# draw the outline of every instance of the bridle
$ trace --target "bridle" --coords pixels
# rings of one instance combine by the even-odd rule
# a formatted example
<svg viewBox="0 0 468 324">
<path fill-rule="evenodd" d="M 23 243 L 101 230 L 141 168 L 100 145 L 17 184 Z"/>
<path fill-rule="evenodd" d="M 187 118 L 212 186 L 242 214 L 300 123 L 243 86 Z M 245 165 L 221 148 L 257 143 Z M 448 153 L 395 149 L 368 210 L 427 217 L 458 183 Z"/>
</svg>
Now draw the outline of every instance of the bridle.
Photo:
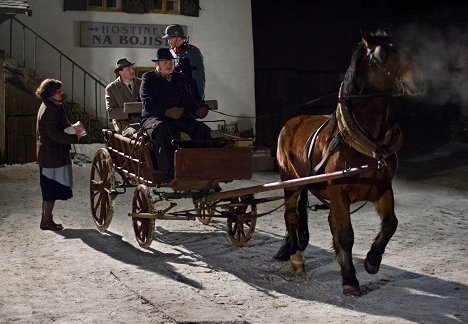
<svg viewBox="0 0 468 324">
<path fill-rule="evenodd" d="M 380 59 L 374 55 L 376 46 L 373 51 L 369 51 L 366 55 L 369 67 L 374 65 L 388 78 L 392 81 L 396 81 L 398 86 L 391 92 L 386 92 L 351 95 L 342 95 L 343 85 L 340 87 L 338 107 L 336 111 L 336 115 L 339 131 L 335 137 L 340 137 L 346 143 L 362 154 L 375 158 L 378 162 L 378 169 L 381 170 L 386 166 L 385 158 L 399 150 L 402 144 L 402 139 L 400 127 L 397 122 L 388 129 L 382 139 L 376 140 L 370 137 L 363 131 L 350 108 L 352 99 L 362 98 L 379 97 L 389 98 L 390 97 L 398 97 L 404 95 L 406 90 L 399 74 L 400 65 L 394 70 L 389 68 L 386 60 Z M 393 45 L 389 44 L 390 48 Z"/>
<path fill-rule="evenodd" d="M 373 51 L 369 51 L 366 55 L 368 59 L 368 63 L 369 67 L 373 64 L 383 72 L 385 76 L 392 80 L 392 81 L 396 80 L 397 86 L 396 91 L 390 92 L 383 92 L 366 94 L 348 95 L 339 95 L 338 100 L 345 100 L 362 98 L 379 97 L 399 97 L 404 95 L 406 91 L 405 86 L 399 74 L 400 65 L 394 70 L 390 69 L 386 64 L 375 57 L 374 53 L 375 49 Z M 392 43 L 387 44 L 391 47 L 393 47 Z"/>
</svg>

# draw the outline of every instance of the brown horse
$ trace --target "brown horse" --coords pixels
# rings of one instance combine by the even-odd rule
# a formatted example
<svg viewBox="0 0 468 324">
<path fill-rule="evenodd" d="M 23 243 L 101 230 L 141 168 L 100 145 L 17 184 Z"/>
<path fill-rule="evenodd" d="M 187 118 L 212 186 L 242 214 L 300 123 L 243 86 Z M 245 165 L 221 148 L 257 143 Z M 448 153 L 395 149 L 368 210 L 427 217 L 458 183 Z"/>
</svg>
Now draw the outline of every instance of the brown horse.
<svg viewBox="0 0 468 324">
<path fill-rule="evenodd" d="M 308 191 L 328 205 L 330 209 L 328 218 L 337 260 L 341 268 L 343 293 L 358 296 L 362 294 L 352 260 L 352 249 L 354 242 L 354 235 L 350 217 L 350 204 L 361 201 L 369 201 L 373 203 L 381 221 L 381 227 L 364 261 L 365 270 L 372 274 L 377 273 L 387 244 L 395 232 L 398 222 L 394 212 L 394 197 L 392 187 L 392 180 L 397 170 L 397 162 L 396 151 L 400 148 L 402 141 L 399 125 L 389 117 L 389 109 L 390 97 L 405 95 L 414 95 L 422 91 L 424 86 L 422 77 L 410 60 L 402 54 L 391 41 L 388 31 L 379 31 L 372 34 L 365 34 L 354 54 L 340 89 L 337 109 L 331 116 L 305 115 L 298 116 L 289 120 L 281 130 L 278 141 L 277 159 L 281 180 L 294 179 L 315 174 L 334 172 L 352 167 L 369 166 L 369 171 L 353 177 L 330 181 L 321 185 L 310 188 L 299 187 L 284 190 L 285 202 L 285 218 L 287 233 L 284 243 L 275 257 L 280 260 L 290 260 L 294 271 L 304 271 L 304 260 L 302 252 L 306 248 L 309 238 L 307 223 L 307 201 Z"/>
</svg>

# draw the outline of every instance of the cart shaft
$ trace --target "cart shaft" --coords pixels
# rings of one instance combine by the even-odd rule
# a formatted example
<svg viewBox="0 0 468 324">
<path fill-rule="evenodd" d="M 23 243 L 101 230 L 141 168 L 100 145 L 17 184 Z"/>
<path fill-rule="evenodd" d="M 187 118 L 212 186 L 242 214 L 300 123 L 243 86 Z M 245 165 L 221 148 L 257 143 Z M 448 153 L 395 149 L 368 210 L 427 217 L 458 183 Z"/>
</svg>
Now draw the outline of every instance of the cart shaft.
<svg viewBox="0 0 468 324">
<path fill-rule="evenodd" d="M 310 185 L 310 184 L 324 182 L 336 179 L 348 177 L 363 173 L 369 170 L 369 167 L 367 165 L 340 171 L 318 175 L 283 181 L 275 182 L 249 187 L 210 194 L 197 199 L 200 202 L 209 202 L 248 195 L 279 189 L 284 189 L 294 187 Z"/>
</svg>

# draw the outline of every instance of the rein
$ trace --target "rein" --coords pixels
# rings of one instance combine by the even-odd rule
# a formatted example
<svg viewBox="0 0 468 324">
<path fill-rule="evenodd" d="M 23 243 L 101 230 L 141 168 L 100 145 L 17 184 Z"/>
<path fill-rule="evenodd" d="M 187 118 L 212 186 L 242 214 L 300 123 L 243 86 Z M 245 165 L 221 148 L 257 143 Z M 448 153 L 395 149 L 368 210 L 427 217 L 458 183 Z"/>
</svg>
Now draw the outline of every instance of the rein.
<svg viewBox="0 0 468 324">
<path fill-rule="evenodd" d="M 365 98 L 378 97 L 399 97 L 404 95 L 404 89 L 403 92 L 396 93 L 394 92 L 385 92 L 368 94 L 352 95 L 348 95 L 338 96 L 339 101 L 340 100 L 353 99 Z"/>
<path fill-rule="evenodd" d="M 321 100 L 330 97 L 335 96 L 339 93 L 338 92 L 334 92 L 334 93 L 327 94 L 322 96 L 303 103 L 290 106 L 283 109 L 281 109 L 281 111 L 285 110 L 285 111 L 294 109 L 302 107 L 306 107 L 312 104 Z M 260 119 L 275 116 L 279 115 L 278 114 L 278 112 L 274 113 L 257 116 L 241 116 L 228 114 L 220 112 L 221 111 L 212 110 L 211 112 L 230 117 L 242 118 L 255 119 Z"/>
</svg>

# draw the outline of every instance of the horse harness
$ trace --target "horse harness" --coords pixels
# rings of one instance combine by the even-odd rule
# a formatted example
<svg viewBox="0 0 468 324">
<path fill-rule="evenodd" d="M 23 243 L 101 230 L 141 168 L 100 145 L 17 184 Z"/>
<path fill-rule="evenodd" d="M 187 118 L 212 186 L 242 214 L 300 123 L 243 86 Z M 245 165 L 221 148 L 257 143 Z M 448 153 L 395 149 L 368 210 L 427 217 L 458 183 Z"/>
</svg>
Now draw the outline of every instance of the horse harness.
<svg viewBox="0 0 468 324">
<path fill-rule="evenodd" d="M 308 155 L 310 163 L 308 175 L 316 175 L 322 173 L 325 165 L 336 149 L 341 143 L 345 143 L 362 154 L 373 158 L 378 161 L 379 169 L 386 165 L 385 158 L 398 151 L 402 145 L 402 133 L 399 124 L 395 122 L 392 127 L 388 129 L 382 140 L 376 141 L 372 139 L 360 128 L 349 107 L 346 102 L 346 97 L 341 96 L 342 86 L 339 93 L 339 100 L 337 109 L 335 113 L 339 131 L 331 140 L 326 150 L 322 155 L 322 160 L 314 166 L 312 164 L 312 154 L 319 134 L 330 120 L 325 121 L 316 131 L 312 133 L 308 141 Z"/>
</svg>

